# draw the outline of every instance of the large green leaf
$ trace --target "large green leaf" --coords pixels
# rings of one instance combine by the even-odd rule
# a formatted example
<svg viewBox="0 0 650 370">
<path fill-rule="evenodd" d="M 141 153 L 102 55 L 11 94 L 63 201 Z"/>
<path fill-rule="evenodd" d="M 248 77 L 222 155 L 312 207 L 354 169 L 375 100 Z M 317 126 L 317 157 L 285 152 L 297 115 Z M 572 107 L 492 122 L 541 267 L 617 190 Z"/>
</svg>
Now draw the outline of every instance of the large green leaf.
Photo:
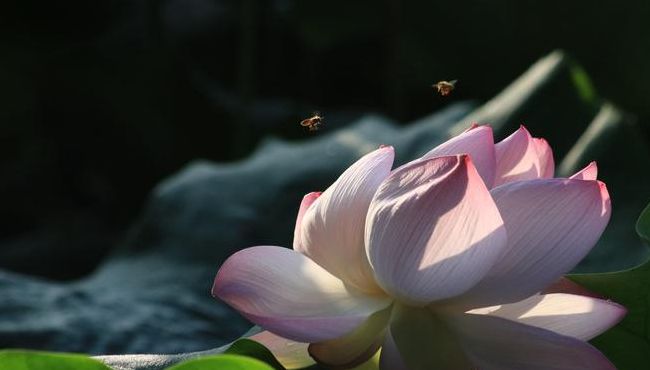
<svg viewBox="0 0 650 370">
<path fill-rule="evenodd" d="M 237 355 L 226 354 L 226 355 L 211 356 L 187 361 L 169 368 L 167 370 L 273 370 L 273 367 L 259 360 L 248 357 Z"/>
<path fill-rule="evenodd" d="M 77 354 L 56 353 L 22 350 L 4 350 L 0 352 L 0 370 L 110 370 L 110 368 L 98 361 L 85 356 Z"/>
<path fill-rule="evenodd" d="M 272 368 L 276 370 L 285 370 L 271 352 L 263 345 L 255 341 L 245 338 L 260 331 L 259 327 L 254 327 L 241 338 L 229 344 L 210 350 L 198 352 L 164 355 L 147 355 L 147 354 L 104 356 L 98 356 L 95 358 L 117 369 L 124 370 L 159 370 L 166 369 L 173 365 L 196 359 L 207 358 L 223 354 L 244 356 L 256 359 L 268 364 Z"/>
<path fill-rule="evenodd" d="M 225 352 L 227 354 L 247 356 L 260 360 L 277 370 L 284 370 L 284 367 L 279 363 L 270 350 L 265 347 L 261 344 L 253 340 L 243 338 L 234 342 Z"/>
<path fill-rule="evenodd" d="M 650 361 L 650 262 L 646 262 L 639 266 L 625 271 L 608 273 L 588 274 L 578 274 L 569 276 L 572 280 L 593 291 L 626 307 L 628 312 L 625 318 L 615 327 L 593 340 L 592 343 L 598 348 L 616 365 L 619 370 L 635 370 L 647 368 Z M 642 213 L 636 225 L 637 231 L 644 240 L 650 241 L 650 204 Z"/>
</svg>

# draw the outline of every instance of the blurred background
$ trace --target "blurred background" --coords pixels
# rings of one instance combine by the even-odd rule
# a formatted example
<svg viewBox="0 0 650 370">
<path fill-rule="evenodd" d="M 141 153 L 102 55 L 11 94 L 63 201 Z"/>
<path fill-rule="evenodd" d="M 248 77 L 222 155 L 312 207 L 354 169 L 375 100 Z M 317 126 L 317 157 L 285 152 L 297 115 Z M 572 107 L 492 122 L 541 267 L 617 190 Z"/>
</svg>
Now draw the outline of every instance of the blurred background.
<svg viewBox="0 0 650 370">
<path fill-rule="evenodd" d="M 650 2 L 644 0 L 614 1 L 437 1 L 185 0 L 34 1 L 0 3 L 0 244 L 4 250 L 0 268 L 62 280 L 83 276 L 96 266 L 140 211 L 148 192 L 157 182 L 197 157 L 225 163 L 246 157 L 264 137 L 272 135 L 291 140 L 308 140 L 345 124 L 364 112 L 376 112 L 405 123 L 461 100 L 487 101 L 542 56 L 559 47 L 582 64 L 600 94 L 647 123 L 650 116 Z M 325 115 L 326 127 L 313 135 L 298 124 L 317 110 Z M 450 97 L 439 97 L 430 84 L 458 78 L 458 88 Z M 60 269 L 61 261 L 67 261 L 68 268 Z"/>
</svg>

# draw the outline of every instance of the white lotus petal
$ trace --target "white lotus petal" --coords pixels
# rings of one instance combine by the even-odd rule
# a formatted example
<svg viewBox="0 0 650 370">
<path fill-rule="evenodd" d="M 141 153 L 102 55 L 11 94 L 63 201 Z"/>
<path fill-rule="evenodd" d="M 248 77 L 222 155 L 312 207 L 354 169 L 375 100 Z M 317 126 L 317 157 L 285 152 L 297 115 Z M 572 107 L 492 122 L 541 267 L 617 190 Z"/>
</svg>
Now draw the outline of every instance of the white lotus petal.
<svg viewBox="0 0 650 370">
<path fill-rule="evenodd" d="M 412 304 L 421 305 L 462 294 L 482 279 L 501 253 L 506 244 L 506 234 L 498 211 L 487 189 L 467 155 L 442 157 L 414 162 L 393 172 L 376 193 L 369 210 L 366 227 L 366 248 L 377 279 L 381 286 L 394 297 Z"/>
<path fill-rule="evenodd" d="M 214 296 L 222 299 L 254 323 L 282 337 L 298 341 L 311 343 L 338 338 L 351 332 L 366 320 L 371 314 L 388 306 L 391 302 L 387 297 L 372 297 L 349 292 L 343 282 L 300 253 L 280 247 L 261 246 L 242 250 L 231 256 L 220 269 L 216 277 L 212 292 Z"/>
</svg>

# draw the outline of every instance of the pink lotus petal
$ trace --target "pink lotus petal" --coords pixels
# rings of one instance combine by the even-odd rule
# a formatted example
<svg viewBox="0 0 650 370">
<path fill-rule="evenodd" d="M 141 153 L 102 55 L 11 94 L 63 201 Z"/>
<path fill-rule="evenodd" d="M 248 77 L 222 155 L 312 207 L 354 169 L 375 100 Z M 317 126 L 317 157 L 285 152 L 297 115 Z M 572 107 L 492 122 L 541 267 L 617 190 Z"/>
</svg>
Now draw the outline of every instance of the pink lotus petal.
<svg viewBox="0 0 650 370">
<path fill-rule="evenodd" d="M 495 145 L 496 157 L 496 170 L 494 186 L 498 186 L 510 182 L 543 178 L 552 178 L 554 170 L 554 164 L 551 150 L 547 143 L 542 139 L 534 139 L 523 125 L 520 128 L 508 137 Z"/>
<path fill-rule="evenodd" d="M 537 153 L 539 159 L 540 173 L 540 178 L 554 178 L 555 165 L 552 150 L 550 146 L 546 140 L 542 138 L 533 138 L 534 143 Z"/>
<path fill-rule="evenodd" d="M 437 157 L 464 154 L 468 154 L 471 158 L 483 180 L 488 187 L 492 187 L 495 175 L 496 162 L 492 128 L 489 126 L 473 126 L 461 134 L 452 138 L 438 146 L 424 155 L 420 160 L 425 160 Z"/>
<path fill-rule="evenodd" d="M 379 284 L 394 297 L 412 304 L 421 305 L 462 294 L 480 281 L 500 255 L 506 244 L 506 234 L 498 211 L 487 189 L 467 155 L 439 157 L 424 161 L 416 161 L 393 172 L 378 190 L 370 206 L 366 227 L 366 246 L 368 255 Z"/>
<path fill-rule="evenodd" d="M 599 239 L 609 220 L 611 211 L 610 199 L 605 185 L 598 181 L 591 181 L 560 179 L 544 179 L 505 184 L 490 191 L 503 218 L 508 235 L 508 245 L 505 252 L 484 279 L 465 297 L 480 305 L 488 305 L 517 302 L 543 290 L 573 268 L 584 258 Z"/>
<path fill-rule="evenodd" d="M 559 334 L 568 336 L 587 341 L 604 332 L 618 323 L 626 314 L 625 308 L 613 302 L 584 296 L 567 294 L 548 294 L 544 295 L 536 295 L 515 303 L 488 307 L 472 310 L 467 313 L 491 315 L 519 322 L 525 324 L 549 330 Z"/>
<path fill-rule="evenodd" d="M 603 354 L 589 344 L 574 338 L 557 334 L 547 330 L 496 317 L 483 315 L 464 314 L 455 316 L 447 321 L 451 329 L 457 333 L 457 337 L 476 366 L 482 370 L 616 370 L 615 368 Z"/>
<path fill-rule="evenodd" d="M 377 352 L 382 342 L 385 330 L 391 313 L 391 309 L 387 309 L 374 313 L 370 318 L 351 333 L 343 337 L 328 341 L 311 344 L 309 347 L 309 352 L 316 361 L 328 368 L 351 368 L 363 364 Z"/>
<path fill-rule="evenodd" d="M 294 245 L 294 249 L 308 256 L 331 273 L 360 290 L 371 292 L 379 292 L 366 256 L 363 241 L 365 220 L 369 204 L 378 187 L 390 172 L 395 152 L 392 147 L 386 146 L 372 152 L 363 157 L 344 172 L 335 183 L 331 185 L 305 213 L 301 220 L 301 231 L 299 240 Z"/>
<path fill-rule="evenodd" d="M 320 196 L 323 192 L 312 192 L 305 195 L 302 200 L 299 209 L 294 230 L 294 238 L 293 245 L 295 250 L 300 250 L 302 243 L 301 238 L 302 230 L 301 226 L 303 217 L 306 212 L 310 207 Z"/>
<path fill-rule="evenodd" d="M 389 330 L 388 330 L 385 336 L 381 349 L 379 365 L 379 370 L 409 370 L 401 356 L 399 351 Z"/>
<path fill-rule="evenodd" d="M 542 294 L 562 293 L 569 294 L 578 295 L 600 299 L 606 299 L 605 297 L 586 288 L 565 277 L 562 277 L 544 289 L 541 293 Z"/>
<path fill-rule="evenodd" d="M 340 280 L 302 254 L 281 247 L 261 246 L 242 250 L 231 256 L 222 266 L 215 279 L 212 294 L 226 302 L 255 324 L 285 338 L 303 342 L 318 342 L 340 337 L 352 331 L 366 320 L 368 316 L 390 304 L 390 300 L 386 298 L 365 296 L 351 293 Z"/>
<path fill-rule="evenodd" d="M 592 161 L 584 168 L 580 171 L 570 177 L 571 179 L 586 180 L 596 180 L 598 172 L 597 165 L 595 161 Z"/>
<path fill-rule="evenodd" d="M 247 338 L 257 342 L 263 345 L 272 352 L 274 356 L 286 370 L 301 369 L 315 364 L 315 362 L 308 353 L 308 343 L 296 342 L 276 335 L 268 331 L 264 331 Z"/>
</svg>

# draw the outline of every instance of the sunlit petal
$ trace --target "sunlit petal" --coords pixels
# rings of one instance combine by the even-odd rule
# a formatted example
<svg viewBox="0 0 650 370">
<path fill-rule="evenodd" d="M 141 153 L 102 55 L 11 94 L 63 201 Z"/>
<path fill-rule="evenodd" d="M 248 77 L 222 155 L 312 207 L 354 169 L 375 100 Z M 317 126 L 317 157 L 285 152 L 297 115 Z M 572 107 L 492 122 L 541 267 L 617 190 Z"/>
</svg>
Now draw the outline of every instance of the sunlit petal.
<svg viewBox="0 0 650 370">
<path fill-rule="evenodd" d="M 370 202 L 380 184 L 389 174 L 393 163 L 394 151 L 392 147 L 386 146 L 369 153 L 347 169 L 309 208 L 301 219 L 301 232 L 294 249 L 308 256 L 331 273 L 348 283 L 364 291 L 373 292 L 380 290 L 374 281 L 372 272 L 365 253 L 363 236 L 366 216 Z"/>
<path fill-rule="evenodd" d="M 610 301 L 577 295 L 565 294 L 547 294 L 545 295 L 536 295 L 515 303 L 470 310 L 469 313 L 484 314 L 499 317 L 550 330 L 556 333 L 587 341 L 604 332 L 619 322 L 627 312 L 622 306 Z"/>
<path fill-rule="evenodd" d="M 554 178 L 555 166 L 552 149 L 546 140 L 542 138 L 533 138 L 534 144 L 536 149 L 539 162 L 540 174 L 540 178 Z"/>
<path fill-rule="evenodd" d="M 305 342 L 317 342 L 337 338 L 351 332 L 367 319 L 371 314 L 389 305 L 391 301 L 386 298 L 366 296 L 349 292 L 343 282 L 300 253 L 280 247 L 262 246 L 242 250 L 231 256 L 223 265 L 216 276 L 212 292 L 214 296 L 222 299 L 254 323 L 276 334 L 289 339 Z"/>
<path fill-rule="evenodd" d="M 470 128 L 461 134 L 452 138 L 433 149 L 424 155 L 421 160 L 444 156 L 467 154 L 471 157 L 472 161 L 476 167 L 484 182 L 488 187 L 492 187 L 495 175 L 496 162 L 494 141 L 492 127 L 485 125 L 482 126 L 473 124 Z"/>
<path fill-rule="evenodd" d="M 533 138 L 523 125 L 518 130 L 500 142 L 495 144 L 496 156 L 496 170 L 494 186 L 498 186 L 510 182 L 543 178 L 549 178 L 553 176 L 553 169 L 554 165 L 551 150 L 546 141 Z"/>
<path fill-rule="evenodd" d="M 506 244 L 506 234 L 498 211 L 487 189 L 467 155 L 439 157 L 424 161 L 414 162 L 393 172 L 381 186 L 371 204 L 366 225 L 366 248 L 377 279 L 381 286 L 394 297 L 413 304 L 420 305 L 461 294 L 469 289 L 487 273 L 501 253 Z"/>
<path fill-rule="evenodd" d="M 293 245 L 295 250 L 300 250 L 302 243 L 301 239 L 302 229 L 302 219 L 305 213 L 309 208 L 323 192 L 312 192 L 305 195 L 302 200 L 299 209 L 294 230 L 294 238 Z"/>
<path fill-rule="evenodd" d="M 609 221 L 611 210 L 610 199 L 605 185 L 598 181 L 590 181 L 563 179 L 544 179 L 511 183 L 495 188 L 491 192 L 502 216 L 508 235 L 508 245 L 504 253 L 487 275 L 467 296 L 472 298 L 476 304 L 487 305 L 517 302 L 543 290 L 577 265 L 587 254 L 596 243 Z"/>
<path fill-rule="evenodd" d="M 584 168 L 570 177 L 571 179 L 588 180 L 596 180 L 598 172 L 597 165 L 595 161 L 592 161 Z"/>
</svg>

